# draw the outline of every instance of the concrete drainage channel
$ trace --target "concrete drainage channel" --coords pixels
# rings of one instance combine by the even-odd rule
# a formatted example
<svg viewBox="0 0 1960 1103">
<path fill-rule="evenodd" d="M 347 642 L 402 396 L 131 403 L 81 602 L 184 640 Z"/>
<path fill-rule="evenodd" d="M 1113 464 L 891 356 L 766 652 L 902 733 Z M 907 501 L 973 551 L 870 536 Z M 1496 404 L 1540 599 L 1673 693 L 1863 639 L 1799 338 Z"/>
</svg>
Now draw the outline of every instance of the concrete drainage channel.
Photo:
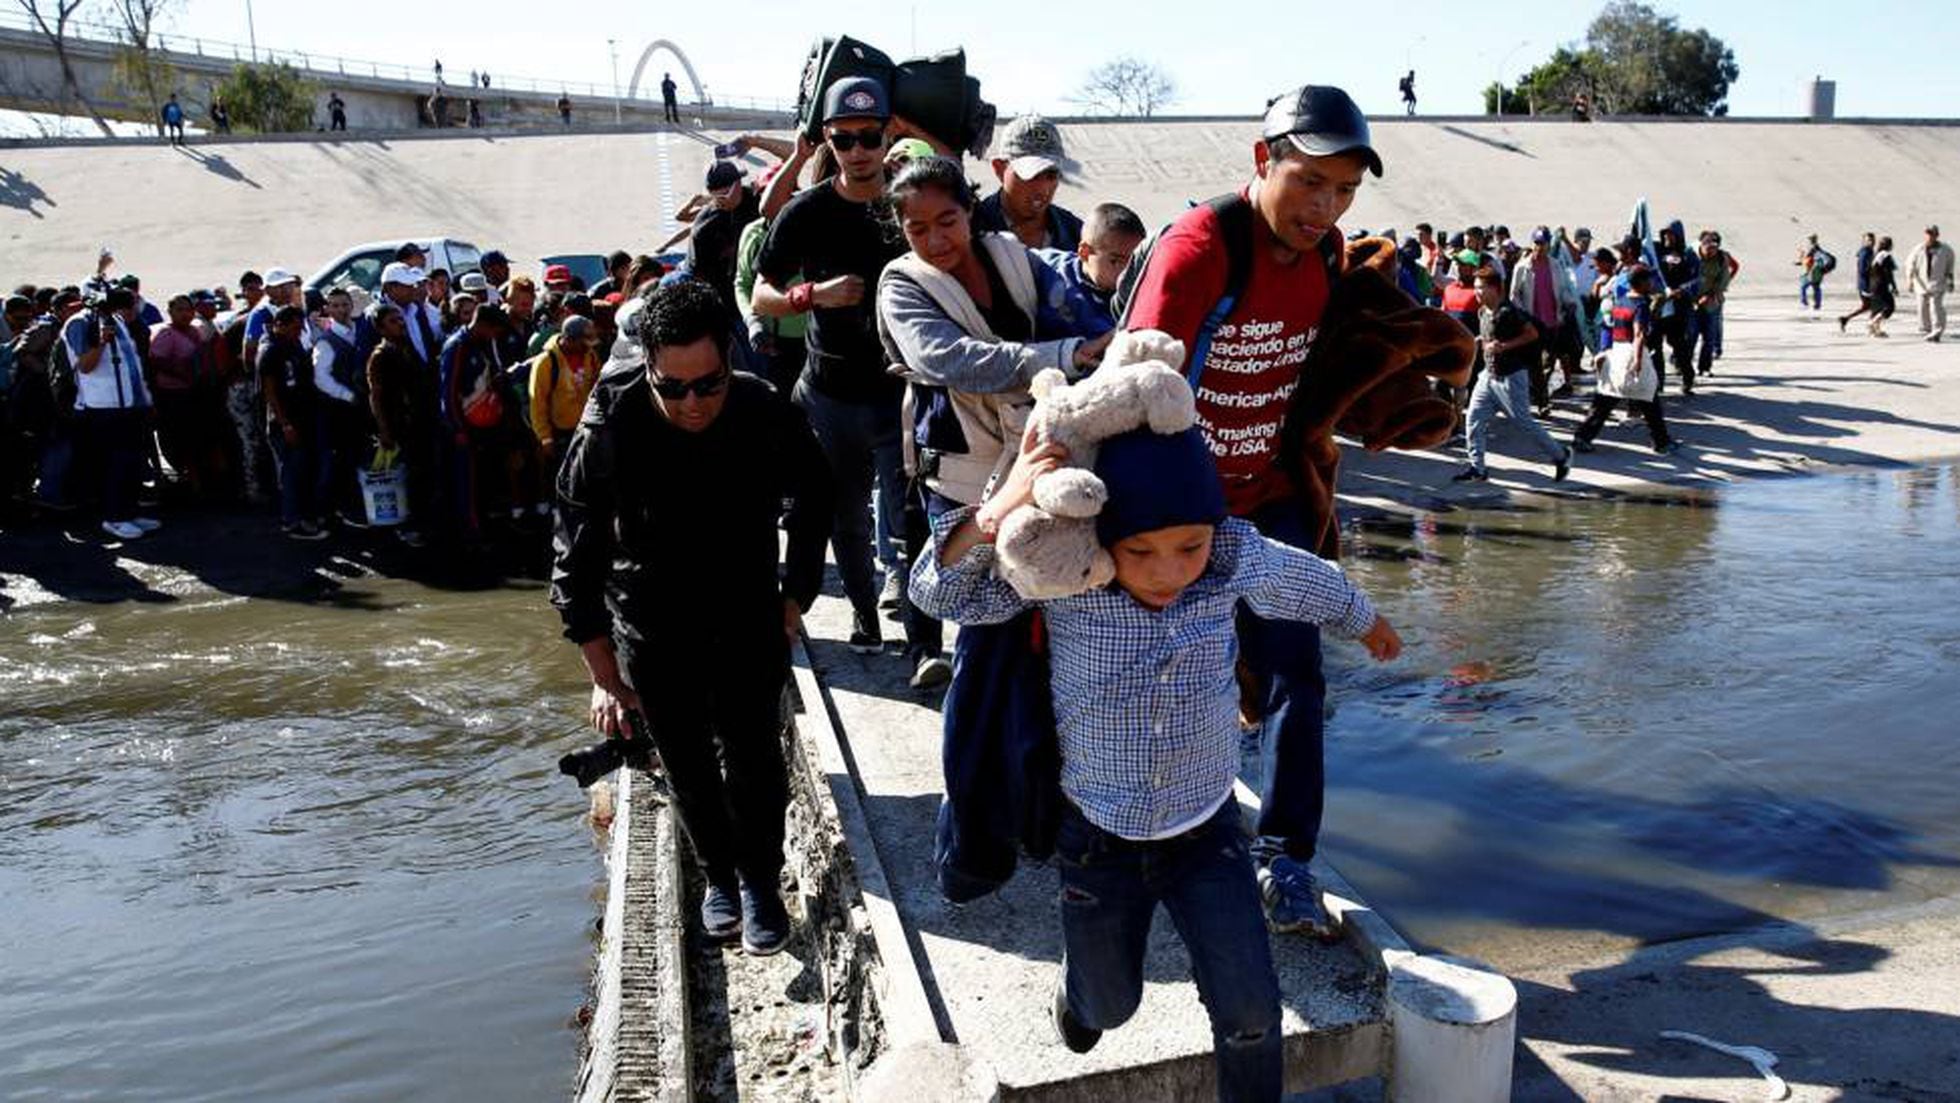
<svg viewBox="0 0 1960 1103">
<path fill-rule="evenodd" d="M 578 1103 L 772 1100 L 873 1102 L 928 1100 L 1182 1101 L 1212 1098 L 1209 1054 L 1181 1043 L 1103 1055 L 1070 1071 L 1055 1067 L 1033 1011 L 997 1006 L 986 1016 L 962 1010 L 935 988 L 934 939 L 909 925 L 900 902 L 912 899 L 891 881 L 859 793 L 864 785 L 846 732 L 859 714 L 851 692 L 821 686 L 806 653 L 797 649 L 791 722 L 785 726 L 792 795 L 787 892 L 801 908 L 793 946 L 777 957 L 760 959 L 702 944 L 681 840 L 658 778 L 622 772 L 608 856 L 609 878 L 587 1038 L 576 1087 Z M 1388 1100 L 1508 1100 L 1517 998 L 1511 982 L 1472 964 L 1418 954 L 1329 867 L 1319 869 L 1330 911 L 1341 918 L 1358 991 L 1343 998 L 1370 1009 L 1346 1023 L 1288 1024 L 1288 1091 L 1375 1079 Z M 1038 1063 L 1046 1071 L 1028 1075 L 1030 1048 Z M 1257 803 L 1242 787 L 1241 804 Z"/>
<path fill-rule="evenodd" d="M 755 958 L 704 942 L 695 909 L 701 889 L 660 777 L 619 771 L 607 857 L 608 879 L 585 1043 L 574 1093 L 579 1103 L 727 1103 L 740 1099 L 832 1101 L 855 1098 L 854 1082 L 885 1049 L 884 1009 L 889 986 L 871 913 L 832 789 L 851 784 L 815 681 L 801 652 L 784 737 L 792 787 L 785 892 L 798 922 L 790 949 L 771 958 Z M 923 994 L 898 1001 L 923 1012 Z"/>
</svg>

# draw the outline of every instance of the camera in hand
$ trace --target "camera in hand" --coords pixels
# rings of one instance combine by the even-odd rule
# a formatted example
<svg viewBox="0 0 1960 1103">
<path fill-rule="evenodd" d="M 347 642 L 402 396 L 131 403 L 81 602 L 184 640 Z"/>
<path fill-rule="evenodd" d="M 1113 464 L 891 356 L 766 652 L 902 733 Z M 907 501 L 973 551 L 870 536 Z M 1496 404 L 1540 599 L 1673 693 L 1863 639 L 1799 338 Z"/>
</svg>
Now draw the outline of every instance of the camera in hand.
<svg viewBox="0 0 1960 1103">
<path fill-rule="evenodd" d="M 645 729 L 645 720 L 637 711 L 626 715 L 624 737 L 606 739 L 585 748 L 568 753 L 559 759 L 558 768 L 561 773 L 574 778 L 581 788 L 586 788 L 625 765 L 641 771 L 649 770 L 654 759 L 652 743 Z"/>
</svg>

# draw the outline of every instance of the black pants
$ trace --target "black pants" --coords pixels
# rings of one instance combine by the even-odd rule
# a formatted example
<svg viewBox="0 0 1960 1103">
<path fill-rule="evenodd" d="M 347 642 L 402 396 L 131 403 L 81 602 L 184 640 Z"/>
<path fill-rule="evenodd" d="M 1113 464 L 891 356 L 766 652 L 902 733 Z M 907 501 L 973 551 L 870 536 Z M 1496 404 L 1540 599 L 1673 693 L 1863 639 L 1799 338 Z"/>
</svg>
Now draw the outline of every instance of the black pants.
<svg viewBox="0 0 1960 1103">
<path fill-rule="evenodd" d="M 1611 396 L 1595 394 L 1591 410 L 1575 433 L 1575 441 L 1584 444 L 1592 442 L 1604 426 L 1607 419 L 1622 400 Z M 1657 395 L 1652 401 L 1626 400 L 1631 408 L 1642 416 L 1646 422 L 1653 447 L 1659 449 L 1667 446 L 1670 439 Z"/>
<path fill-rule="evenodd" d="M 626 654 L 626 677 L 640 696 L 653 740 L 671 784 L 678 818 L 707 881 L 731 886 L 737 874 L 751 883 L 774 886 L 782 865 L 789 783 L 782 742 L 784 685 L 788 675 L 788 650 L 779 624 L 759 640 L 695 639 L 690 649 L 664 648 L 657 654 Z"/>
<path fill-rule="evenodd" d="M 1693 360 L 1694 342 L 1693 321 L 1690 308 L 1684 305 L 1677 305 L 1673 314 L 1660 322 L 1660 332 L 1664 338 L 1668 356 L 1684 394 L 1693 394 L 1694 370 Z"/>
<path fill-rule="evenodd" d="M 669 99 L 664 101 L 664 120 L 670 122 L 679 123 L 681 120 L 675 100 Z"/>
<path fill-rule="evenodd" d="M 75 421 L 77 448 L 76 467 L 82 481 L 76 485 L 99 490 L 102 513 L 107 521 L 128 521 L 135 515 L 136 499 L 144 468 L 149 412 L 148 408 L 120 408 L 116 409 L 85 409 L 79 412 Z"/>
</svg>

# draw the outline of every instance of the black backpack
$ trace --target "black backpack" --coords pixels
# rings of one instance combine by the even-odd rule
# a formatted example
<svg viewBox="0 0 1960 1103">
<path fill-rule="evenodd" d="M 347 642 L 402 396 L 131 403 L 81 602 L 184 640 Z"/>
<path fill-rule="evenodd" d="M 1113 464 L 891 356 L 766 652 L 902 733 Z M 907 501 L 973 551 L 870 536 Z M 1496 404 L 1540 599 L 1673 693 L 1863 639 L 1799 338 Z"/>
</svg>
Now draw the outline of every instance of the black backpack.
<svg viewBox="0 0 1960 1103">
<path fill-rule="evenodd" d="M 1837 260 L 1834 255 L 1821 247 L 1817 247 L 1814 253 L 1813 260 L 1813 267 L 1816 275 L 1821 276 L 1829 273 L 1834 270 Z"/>
<path fill-rule="evenodd" d="M 1256 214 L 1247 198 L 1235 192 L 1204 201 L 1215 213 L 1227 251 L 1227 277 L 1224 292 L 1201 323 L 1192 348 L 1187 351 L 1186 377 L 1195 392 L 1213 335 L 1235 307 L 1248 284 L 1253 260 L 1253 220 Z M 1157 242 L 1170 227 L 1165 225 L 1141 244 L 1120 279 L 1111 299 L 1111 308 L 1120 329 L 1128 329 L 1129 312 Z M 1322 239 L 1317 250 L 1328 274 L 1330 286 L 1340 272 L 1343 244 L 1337 232 L 1330 231 Z"/>
</svg>

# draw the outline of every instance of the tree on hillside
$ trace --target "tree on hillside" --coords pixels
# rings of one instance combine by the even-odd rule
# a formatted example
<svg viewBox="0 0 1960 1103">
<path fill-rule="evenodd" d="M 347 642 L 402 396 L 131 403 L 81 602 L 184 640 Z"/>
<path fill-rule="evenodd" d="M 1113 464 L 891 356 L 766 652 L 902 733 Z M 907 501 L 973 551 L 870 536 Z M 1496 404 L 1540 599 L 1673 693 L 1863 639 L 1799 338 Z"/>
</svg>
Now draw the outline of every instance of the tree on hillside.
<svg viewBox="0 0 1960 1103">
<path fill-rule="evenodd" d="M 114 132 L 82 90 L 68 52 L 69 34 L 73 22 L 88 0 L 14 0 L 15 5 L 26 14 L 55 54 L 62 75 L 64 98 L 61 106 L 78 103 L 105 136 L 114 137 Z"/>
<path fill-rule="evenodd" d="M 118 31 L 124 41 L 117 51 L 113 66 L 115 79 L 133 98 L 139 99 L 149 107 L 151 121 L 162 135 L 161 109 L 165 101 L 175 90 L 177 70 L 153 45 L 154 30 L 159 20 L 177 5 L 177 0 L 108 0 L 107 7 L 119 24 Z"/>
<path fill-rule="evenodd" d="M 235 127 L 259 133 L 291 132 L 312 129 L 317 89 L 290 64 L 283 62 L 257 64 L 239 63 L 213 93 L 223 101 Z"/>
<path fill-rule="evenodd" d="M 1485 92 L 1485 110 L 1490 113 L 1555 113 L 1566 109 L 1576 94 L 1585 92 L 1597 112 L 1607 114 L 1724 116 L 1727 112 L 1726 96 L 1740 72 L 1731 49 L 1706 29 L 1683 30 L 1676 19 L 1636 0 L 1611 0 L 1589 26 L 1584 43 L 1560 46 L 1549 59 L 1518 79 L 1506 92 L 1500 112 L 1494 86 Z"/>
<path fill-rule="evenodd" d="M 1124 56 L 1094 67 L 1072 99 L 1091 114 L 1148 118 L 1177 98 L 1174 79 L 1161 67 L 1132 56 Z"/>
</svg>

